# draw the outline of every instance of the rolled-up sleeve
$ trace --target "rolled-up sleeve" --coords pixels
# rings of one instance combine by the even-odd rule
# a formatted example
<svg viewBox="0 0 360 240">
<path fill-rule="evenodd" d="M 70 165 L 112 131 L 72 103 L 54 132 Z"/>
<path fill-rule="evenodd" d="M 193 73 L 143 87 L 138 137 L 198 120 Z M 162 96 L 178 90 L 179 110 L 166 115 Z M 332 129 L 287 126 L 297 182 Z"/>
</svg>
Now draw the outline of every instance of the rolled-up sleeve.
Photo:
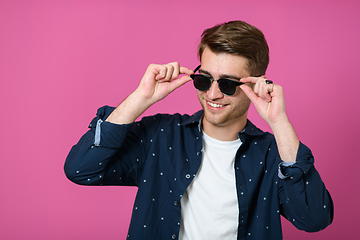
<svg viewBox="0 0 360 240">
<path fill-rule="evenodd" d="M 114 160 L 114 157 L 119 149 L 122 145 L 127 135 L 131 128 L 132 124 L 128 124 L 120 125 L 107 122 L 105 120 L 115 108 L 105 106 L 97 110 L 97 116 L 93 119 L 89 125 L 89 129 L 82 137 L 76 145 L 72 147 L 65 161 L 64 170 L 67 178 L 75 183 L 83 185 L 102 185 L 110 170 L 114 173 L 116 173 L 116 169 L 111 169 L 109 162 Z M 121 178 L 114 174 L 114 180 L 115 177 Z"/>
<path fill-rule="evenodd" d="M 299 229 L 311 232 L 322 230 L 332 222 L 333 218 L 333 203 L 330 195 L 314 166 L 314 158 L 310 149 L 300 142 L 296 162 L 294 163 L 280 162 L 278 174 L 280 179 L 278 187 L 278 191 L 281 210 L 282 215 L 288 219 L 291 223 Z"/>
</svg>

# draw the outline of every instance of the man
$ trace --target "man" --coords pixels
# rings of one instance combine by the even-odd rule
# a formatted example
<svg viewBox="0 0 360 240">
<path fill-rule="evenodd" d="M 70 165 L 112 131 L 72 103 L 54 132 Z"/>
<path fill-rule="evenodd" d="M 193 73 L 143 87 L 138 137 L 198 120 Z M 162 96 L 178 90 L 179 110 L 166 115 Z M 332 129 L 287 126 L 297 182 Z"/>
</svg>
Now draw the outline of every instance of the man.
<svg viewBox="0 0 360 240">
<path fill-rule="evenodd" d="M 282 87 L 264 78 L 269 59 L 267 42 L 260 30 L 242 21 L 233 21 L 205 30 L 199 47 L 200 66 L 193 71 L 176 63 L 149 66 L 136 90 L 115 109 L 107 106 L 99 109 L 97 115 L 90 124 L 90 129 L 71 150 L 65 164 L 65 173 L 72 182 L 84 185 L 122 185 L 137 186 L 138 190 L 128 235 L 129 239 L 282 239 L 280 214 L 286 218 L 299 229 L 311 232 L 323 229 L 333 221 L 333 206 L 331 198 L 314 166 L 311 151 L 299 141 L 286 113 Z M 149 106 L 163 99 L 174 90 L 192 79 L 203 109 L 191 116 L 177 114 L 173 115 L 159 114 L 134 122 Z M 246 117 L 251 101 L 261 116 L 270 126 L 273 134 L 263 132 L 252 124 Z"/>
</svg>

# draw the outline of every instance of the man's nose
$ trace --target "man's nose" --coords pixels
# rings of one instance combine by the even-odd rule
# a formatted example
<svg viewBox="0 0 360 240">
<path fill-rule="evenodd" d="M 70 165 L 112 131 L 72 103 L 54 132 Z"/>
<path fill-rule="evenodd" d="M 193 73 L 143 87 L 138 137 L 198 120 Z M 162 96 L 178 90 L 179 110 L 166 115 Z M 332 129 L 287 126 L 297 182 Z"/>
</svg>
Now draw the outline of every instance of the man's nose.
<svg viewBox="0 0 360 240">
<path fill-rule="evenodd" d="M 218 99 L 223 97 L 224 95 L 220 90 L 218 84 L 218 82 L 216 81 L 212 81 L 211 87 L 210 88 L 207 92 L 208 98 L 211 99 Z"/>
</svg>

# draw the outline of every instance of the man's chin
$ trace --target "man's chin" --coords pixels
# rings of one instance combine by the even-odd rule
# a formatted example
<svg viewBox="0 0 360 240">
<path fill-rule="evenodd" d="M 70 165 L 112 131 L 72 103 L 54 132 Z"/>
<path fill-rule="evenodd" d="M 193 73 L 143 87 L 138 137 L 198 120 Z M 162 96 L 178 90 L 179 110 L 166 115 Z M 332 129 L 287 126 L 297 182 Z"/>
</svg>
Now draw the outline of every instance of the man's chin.
<svg viewBox="0 0 360 240">
<path fill-rule="evenodd" d="M 206 113 L 205 111 L 205 114 L 204 119 L 210 124 L 218 126 L 224 126 L 226 122 L 227 118 L 224 116 L 219 115 L 221 114 Z"/>
</svg>

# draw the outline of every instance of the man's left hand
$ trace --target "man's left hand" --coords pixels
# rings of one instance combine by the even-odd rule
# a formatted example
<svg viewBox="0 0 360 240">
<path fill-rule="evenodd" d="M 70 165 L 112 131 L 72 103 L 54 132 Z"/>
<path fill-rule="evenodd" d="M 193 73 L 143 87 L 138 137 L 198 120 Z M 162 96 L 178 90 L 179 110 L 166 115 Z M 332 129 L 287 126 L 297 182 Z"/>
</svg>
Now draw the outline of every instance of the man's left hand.
<svg viewBox="0 0 360 240">
<path fill-rule="evenodd" d="M 241 82 L 246 83 L 253 83 L 253 88 L 252 88 L 245 84 L 241 85 L 240 87 L 252 102 L 260 115 L 270 126 L 280 121 L 287 121 L 287 117 L 286 112 L 284 99 L 283 90 L 281 86 L 276 84 L 262 76 L 263 77 L 250 77 L 241 79 Z"/>
</svg>

